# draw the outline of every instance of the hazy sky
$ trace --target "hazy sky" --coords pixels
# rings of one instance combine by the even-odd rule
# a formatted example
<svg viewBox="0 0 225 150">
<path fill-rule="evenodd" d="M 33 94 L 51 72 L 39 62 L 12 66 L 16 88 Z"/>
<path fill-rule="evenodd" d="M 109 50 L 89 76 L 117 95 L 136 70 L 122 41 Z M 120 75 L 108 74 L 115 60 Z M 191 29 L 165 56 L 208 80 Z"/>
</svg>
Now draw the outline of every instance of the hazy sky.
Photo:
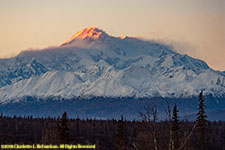
<svg viewBox="0 0 225 150">
<path fill-rule="evenodd" d="M 120 36 L 126 35 L 162 41 L 168 44 L 173 44 L 175 48 L 183 53 L 187 53 L 193 57 L 202 59 L 207 62 L 210 67 L 220 70 L 225 70 L 225 0 L 110 0 L 23 0 L 0 0 L 0 58 L 14 56 L 22 50 L 40 48 L 51 46 L 59 45 L 65 41 L 74 34 L 85 27 L 91 26 L 95 26 L 106 31 L 109 35 Z"/>
</svg>

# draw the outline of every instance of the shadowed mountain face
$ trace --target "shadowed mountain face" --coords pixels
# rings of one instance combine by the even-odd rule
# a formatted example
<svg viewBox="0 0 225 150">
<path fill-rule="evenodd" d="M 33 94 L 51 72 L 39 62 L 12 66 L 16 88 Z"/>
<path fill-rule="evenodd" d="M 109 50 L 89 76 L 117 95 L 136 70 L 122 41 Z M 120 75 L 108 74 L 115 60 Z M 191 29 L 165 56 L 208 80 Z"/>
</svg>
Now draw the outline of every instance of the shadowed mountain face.
<svg viewBox="0 0 225 150">
<path fill-rule="evenodd" d="M 225 77 L 224 72 L 219 72 L 212 69 L 203 61 L 191 57 L 187 55 L 182 55 L 172 50 L 167 46 L 151 41 L 144 41 L 139 39 L 128 37 L 115 37 L 109 36 L 106 32 L 94 27 L 90 27 L 78 32 L 67 41 L 60 46 L 34 51 L 24 51 L 17 56 L 9 59 L 0 59 L 0 102 L 5 104 L 9 102 L 22 101 L 23 97 L 29 96 L 36 97 L 40 97 L 44 99 L 51 97 L 55 97 L 68 99 L 72 99 L 76 97 L 81 97 L 85 99 L 93 97 L 109 97 L 113 98 L 120 97 L 130 97 L 141 98 L 145 97 L 152 98 L 156 97 L 179 98 L 189 98 L 198 95 L 201 90 L 204 90 L 205 95 L 209 95 L 216 98 L 225 98 Z"/>
<path fill-rule="evenodd" d="M 126 119 L 131 120 L 141 120 L 139 112 L 142 112 L 145 106 L 153 104 L 156 106 L 157 110 L 158 121 L 168 119 L 165 110 L 167 107 L 167 100 L 172 108 L 175 102 L 179 109 L 179 115 L 180 119 L 195 120 L 198 108 L 198 97 L 186 98 L 162 98 L 158 97 L 150 98 L 131 98 L 133 97 L 119 98 L 93 97 L 86 99 L 80 98 L 67 99 L 56 97 L 50 97 L 45 99 L 34 97 L 24 97 L 20 100 L 16 99 L 11 102 L 4 104 L 0 105 L 0 109 L 2 113 L 12 116 L 16 115 L 19 116 L 24 116 L 45 117 L 51 116 L 52 117 L 57 117 L 66 111 L 70 117 L 90 118 L 107 119 L 120 119 L 122 114 Z M 224 110 L 225 103 L 224 99 L 217 98 L 217 100 L 211 96 L 206 97 L 206 113 L 208 117 L 207 119 L 211 121 L 220 120 L 225 120 L 224 116 L 225 114 L 225 108 Z"/>
</svg>

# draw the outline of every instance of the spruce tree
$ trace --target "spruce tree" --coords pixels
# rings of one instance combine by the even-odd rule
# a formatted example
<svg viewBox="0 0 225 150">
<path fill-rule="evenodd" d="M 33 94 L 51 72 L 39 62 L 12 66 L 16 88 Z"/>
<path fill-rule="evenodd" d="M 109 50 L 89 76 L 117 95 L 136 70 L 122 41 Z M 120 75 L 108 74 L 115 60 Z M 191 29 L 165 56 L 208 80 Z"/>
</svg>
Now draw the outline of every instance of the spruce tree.
<svg viewBox="0 0 225 150">
<path fill-rule="evenodd" d="M 71 135 L 69 127 L 69 124 L 67 118 L 67 114 L 68 113 L 64 112 L 61 119 L 59 120 L 57 129 L 58 133 L 58 140 L 60 143 L 61 144 L 69 144 L 71 141 Z"/>
<path fill-rule="evenodd" d="M 176 150 L 178 149 L 180 145 L 179 138 L 179 132 L 180 128 L 179 127 L 179 119 L 178 112 L 179 112 L 177 108 L 177 105 L 175 104 L 173 109 L 172 122 L 172 128 L 171 126 L 172 130 L 172 141 L 171 139 L 172 143 L 171 142 L 172 146 L 172 150 Z"/>
<path fill-rule="evenodd" d="M 205 100 L 203 96 L 203 92 L 202 90 L 199 96 L 199 103 L 197 116 L 196 125 L 197 123 L 196 128 L 197 143 L 200 150 L 206 150 L 207 148 L 206 149 L 207 141 L 207 119 L 206 121 L 207 116 L 205 112 L 205 108 L 206 108 L 205 104 Z"/>
<path fill-rule="evenodd" d="M 114 149 L 117 150 L 127 150 L 127 144 L 128 146 L 126 131 L 127 133 L 126 124 L 123 119 L 123 116 L 121 116 L 121 120 L 119 120 L 118 125 L 117 127 L 115 136 L 113 138 Z"/>
</svg>

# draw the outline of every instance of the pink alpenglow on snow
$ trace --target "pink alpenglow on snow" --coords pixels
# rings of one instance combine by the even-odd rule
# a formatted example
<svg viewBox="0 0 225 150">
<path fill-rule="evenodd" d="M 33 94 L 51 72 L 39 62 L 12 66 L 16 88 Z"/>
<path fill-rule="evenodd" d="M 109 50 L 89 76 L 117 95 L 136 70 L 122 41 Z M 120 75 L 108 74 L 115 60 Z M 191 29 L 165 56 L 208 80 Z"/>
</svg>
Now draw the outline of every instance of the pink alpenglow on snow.
<svg viewBox="0 0 225 150">
<path fill-rule="evenodd" d="M 70 39 L 63 43 L 61 46 L 67 45 L 71 43 L 75 40 L 77 39 L 79 40 L 83 40 L 88 38 L 91 39 L 99 39 L 103 34 L 107 34 L 105 32 L 95 27 L 91 26 L 92 27 L 85 28 L 82 30 L 73 35 Z"/>
</svg>

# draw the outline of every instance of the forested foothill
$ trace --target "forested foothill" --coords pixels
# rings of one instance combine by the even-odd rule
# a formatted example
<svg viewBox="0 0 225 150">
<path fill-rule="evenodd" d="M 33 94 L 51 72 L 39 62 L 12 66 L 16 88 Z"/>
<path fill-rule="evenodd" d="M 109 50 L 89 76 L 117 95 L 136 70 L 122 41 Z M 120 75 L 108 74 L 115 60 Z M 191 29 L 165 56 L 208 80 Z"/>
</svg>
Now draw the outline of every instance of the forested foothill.
<svg viewBox="0 0 225 150">
<path fill-rule="evenodd" d="M 35 118 L 31 116 L 14 116 L 14 117 L 1 114 L 0 119 L 0 144 L 69 144 L 82 144 L 86 145 L 95 144 L 97 149 L 104 150 L 149 150 L 225 150 L 225 122 L 221 121 L 207 121 L 207 116 L 205 110 L 204 99 L 202 91 L 199 96 L 199 106 L 195 121 L 181 120 L 179 116 L 179 108 L 175 103 L 172 107 L 168 102 L 167 108 L 164 109 L 168 119 L 161 121 L 157 114 L 158 112 L 157 107 L 153 104 L 148 104 L 144 109 L 139 111 L 140 120 L 127 120 L 122 116 L 118 119 L 103 120 L 99 119 L 89 118 L 82 119 L 78 118 L 69 118 L 70 115 L 65 112 L 58 118 L 48 117 Z"/>
</svg>

